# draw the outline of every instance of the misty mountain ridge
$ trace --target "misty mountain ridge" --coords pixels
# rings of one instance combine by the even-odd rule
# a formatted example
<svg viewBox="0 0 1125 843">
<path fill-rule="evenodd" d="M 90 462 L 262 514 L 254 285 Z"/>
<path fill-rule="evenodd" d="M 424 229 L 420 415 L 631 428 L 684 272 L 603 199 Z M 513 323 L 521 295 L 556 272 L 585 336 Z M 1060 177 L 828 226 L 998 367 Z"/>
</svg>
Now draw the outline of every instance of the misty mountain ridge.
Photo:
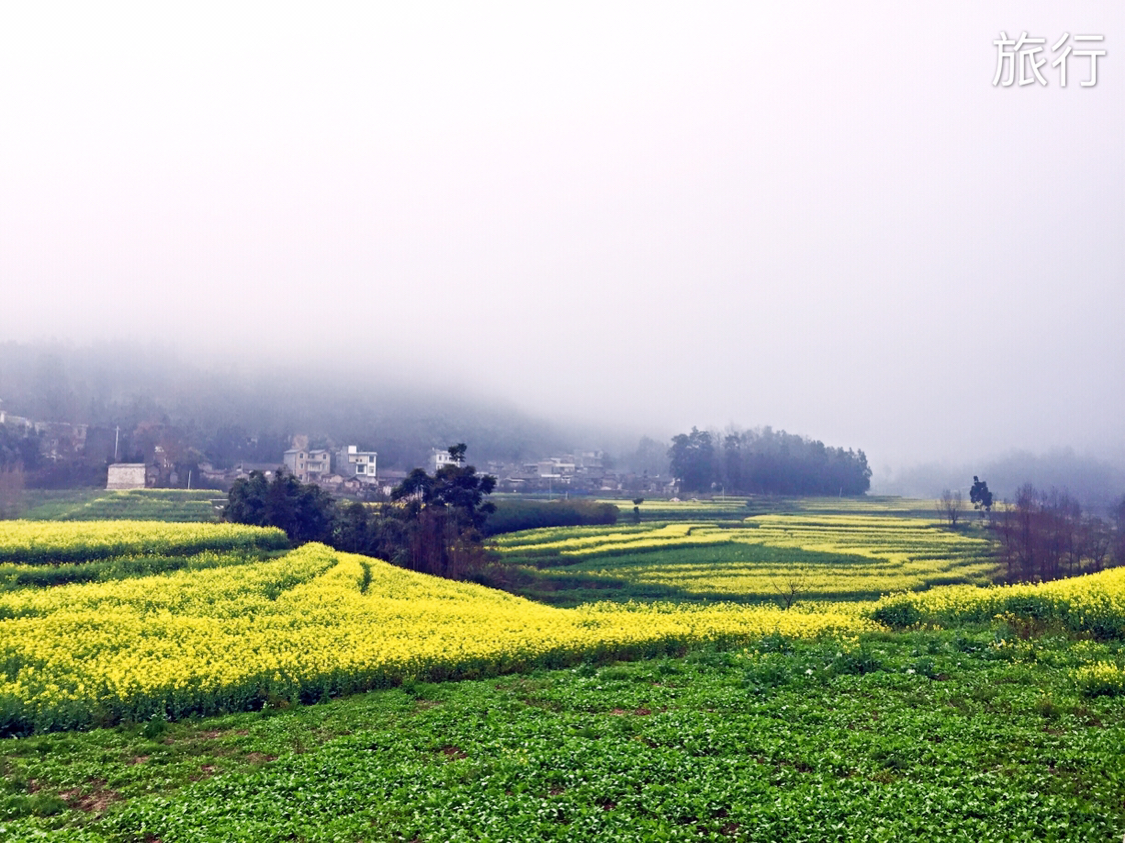
<svg viewBox="0 0 1125 843">
<path fill-rule="evenodd" d="M 229 365 L 196 363 L 168 347 L 107 343 L 84 347 L 58 343 L 46 346 L 0 343 L 0 409 L 38 421 L 66 422 L 129 429 L 145 423 L 175 426 L 194 436 L 235 428 L 251 438 L 266 433 L 283 440 L 296 433 L 306 434 L 314 447 L 329 440 L 378 450 L 382 466 L 404 468 L 425 463 L 432 448 L 465 441 L 473 458 L 517 460 L 566 449 L 571 444 L 568 432 L 500 400 L 472 395 L 466 384 L 450 384 L 437 388 L 424 381 L 413 385 L 361 362 L 342 362 L 339 368 L 260 365 L 248 360 Z"/>
<path fill-rule="evenodd" d="M 436 371 L 411 377 L 379 367 L 379 359 L 340 360 L 339 364 L 281 364 L 251 355 L 231 358 L 187 353 L 166 344 L 114 341 L 81 346 L 58 341 L 49 343 L 0 343 L 0 410 L 39 421 L 58 421 L 129 430 L 145 425 L 174 427 L 212 459 L 219 439 L 255 442 L 260 462 L 278 462 L 292 435 L 307 434 L 311 448 L 352 444 L 379 452 L 380 467 L 403 470 L 429 463 L 431 449 L 466 441 L 471 462 L 517 462 L 586 450 L 602 450 L 614 457 L 619 470 L 666 475 L 671 431 L 641 431 L 611 422 L 550 421 L 510 401 L 476 393 L 473 385 Z M 967 490 L 974 474 L 983 477 L 999 499 L 1012 498 L 1020 485 L 1029 482 L 1043 489 L 1066 489 L 1087 507 L 1103 508 L 1125 492 L 1125 471 L 1121 465 L 1064 449 L 1037 455 L 1024 450 L 956 466 L 930 463 L 874 473 L 871 492 L 925 498 L 937 497 L 944 488 Z M 842 443 L 860 449 L 864 443 Z"/>
</svg>

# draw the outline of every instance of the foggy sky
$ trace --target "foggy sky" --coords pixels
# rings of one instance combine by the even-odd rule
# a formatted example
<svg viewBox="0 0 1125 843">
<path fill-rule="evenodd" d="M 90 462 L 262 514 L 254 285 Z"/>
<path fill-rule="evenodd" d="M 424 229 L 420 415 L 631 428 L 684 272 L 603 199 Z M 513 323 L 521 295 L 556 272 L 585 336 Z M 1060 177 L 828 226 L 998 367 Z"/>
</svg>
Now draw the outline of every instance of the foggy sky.
<svg viewBox="0 0 1125 843">
<path fill-rule="evenodd" d="M 204 359 L 319 360 L 351 370 L 502 397 L 546 418 L 612 422 L 654 432 L 709 426 L 766 424 L 867 451 L 874 467 L 1024 449 L 1074 448 L 1125 457 L 1125 100 L 1121 3 L 689 3 L 554 4 L 181 4 L 2 4 L 0 22 L 0 340 L 161 340 Z M 1047 65 L 1048 86 L 992 87 L 999 31 L 1047 38 L 1047 50 L 1065 32 L 1105 35 L 1096 88 L 1082 88 L 1089 60 L 1071 57 L 1066 89 Z"/>
</svg>

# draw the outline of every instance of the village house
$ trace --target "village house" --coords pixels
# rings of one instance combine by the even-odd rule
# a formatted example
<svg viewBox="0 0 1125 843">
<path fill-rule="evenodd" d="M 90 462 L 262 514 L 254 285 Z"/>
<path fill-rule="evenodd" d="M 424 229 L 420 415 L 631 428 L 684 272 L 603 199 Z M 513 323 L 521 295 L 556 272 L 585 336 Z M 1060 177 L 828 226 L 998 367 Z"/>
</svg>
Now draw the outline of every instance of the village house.
<svg viewBox="0 0 1125 843">
<path fill-rule="evenodd" d="M 311 449 L 293 448 L 284 452 L 283 463 L 288 470 L 301 482 L 312 482 L 331 474 L 332 462 L 332 456 L 330 451 L 326 449 Z"/>
<path fill-rule="evenodd" d="M 360 451 L 356 445 L 349 445 L 346 449 L 340 452 L 340 474 L 346 477 L 350 476 L 358 479 L 366 483 L 373 483 L 377 482 L 376 468 L 377 452 L 373 451 Z"/>
<path fill-rule="evenodd" d="M 451 456 L 448 449 L 443 449 L 433 448 L 432 453 L 435 472 L 446 466 L 459 466 L 463 463 L 463 459 L 459 460 Z"/>
</svg>

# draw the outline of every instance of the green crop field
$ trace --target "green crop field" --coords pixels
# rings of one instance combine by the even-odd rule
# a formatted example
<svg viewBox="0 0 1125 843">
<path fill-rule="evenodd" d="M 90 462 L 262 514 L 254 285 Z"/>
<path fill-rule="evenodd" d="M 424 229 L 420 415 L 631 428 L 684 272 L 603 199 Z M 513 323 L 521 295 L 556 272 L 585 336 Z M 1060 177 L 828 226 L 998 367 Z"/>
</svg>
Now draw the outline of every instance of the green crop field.
<svg viewBox="0 0 1125 843">
<path fill-rule="evenodd" d="M 667 510 L 684 506 L 687 513 L 710 504 L 656 502 L 639 523 L 605 527 L 550 528 L 500 536 L 495 544 L 505 565 L 515 570 L 512 578 L 517 592 L 558 605 L 575 605 L 592 600 L 720 600 L 746 602 L 809 600 L 872 600 L 888 592 L 920 590 L 947 584 L 987 584 L 996 570 L 989 541 L 976 529 L 953 532 L 937 523 L 920 502 L 894 499 L 857 502 L 814 498 L 791 507 L 794 511 L 747 515 L 747 504 L 742 500 L 722 518 L 694 520 L 679 516 L 666 521 Z"/>
<path fill-rule="evenodd" d="M 995 567 L 985 533 L 973 524 L 955 532 L 938 525 L 924 501 L 810 501 L 645 503 L 640 524 L 535 530 L 498 537 L 498 568 L 536 601 L 470 583 L 444 581 L 315 544 L 288 551 L 277 532 L 226 525 L 68 521 L 0 524 L 0 734 L 0 840 L 129 843 L 239 841 L 679 841 L 1120 840 L 1125 828 L 1125 568 L 1041 585 L 984 586 Z"/>
<path fill-rule="evenodd" d="M 141 520 L 218 522 L 218 506 L 225 497 L 223 493 L 213 490 L 146 489 L 125 491 L 81 490 L 68 490 L 64 492 L 44 492 L 34 491 L 26 493 L 28 499 L 22 517 L 29 520 Z"/>
</svg>

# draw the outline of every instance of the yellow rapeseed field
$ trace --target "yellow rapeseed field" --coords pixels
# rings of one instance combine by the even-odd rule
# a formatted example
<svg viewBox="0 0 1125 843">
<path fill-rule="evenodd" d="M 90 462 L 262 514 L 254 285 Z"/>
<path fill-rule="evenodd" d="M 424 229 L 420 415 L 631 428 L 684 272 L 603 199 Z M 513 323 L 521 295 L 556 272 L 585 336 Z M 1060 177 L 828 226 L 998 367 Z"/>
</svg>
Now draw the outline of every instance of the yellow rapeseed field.
<svg viewBox="0 0 1125 843">
<path fill-rule="evenodd" d="M 479 676 L 533 667 L 569 664 L 587 657 L 629 657 L 681 650 L 694 643 L 744 641 L 775 632 L 790 636 L 832 635 L 880 628 L 854 610 L 830 606 L 814 611 L 782 611 L 774 607 L 641 605 L 597 605 L 561 610 L 472 584 L 452 582 L 410 572 L 370 558 L 337 553 L 321 545 L 307 545 L 278 559 L 232 567 L 37 590 L 25 589 L 0 596 L 0 733 L 13 733 L 255 707 L 269 700 L 308 700 L 385 685 L 416 677 L 435 679 Z"/>
<path fill-rule="evenodd" d="M 206 551 L 278 549 L 289 546 L 284 532 L 278 529 L 235 524 L 212 524 L 199 522 L 173 523 L 158 521 L 76 521 L 70 522 L 13 520 L 0 522 L 0 562 L 31 564 L 46 564 L 62 562 L 79 562 L 112 557 L 148 554 L 192 554 Z"/>
<path fill-rule="evenodd" d="M 556 570 L 556 577 L 587 577 L 593 575 L 640 585 L 655 584 L 690 594 L 764 599 L 791 588 L 805 599 L 870 599 L 884 593 L 922 589 L 950 583 L 986 583 L 995 569 L 988 542 L 980 537 L 947 531 L 929 518 L 868 514 L 775 514 L 752 516 L 733 529 L 729 523 L 683 521 L 612 528 L 547 528 L 500 537 L 497 548 L 508 558 L 536 561 L 552 556 L 567 562 Z M 746 546 L 772 549 L 747 561 Z"/>
<path fill-rule="evenodd" d="M 1097 573 L 1044 583 L 984 587 L 948 586 L 921 593 L 890 595 L 879 601 L 874 610 L 874 617 L 883 618 L 888 624 L 905 626 L 918 623 L 951 624 L 962 622 L 985 622 L 1008 618 L 1021 623 L 1056 624 L 1073 631 L 1089 633 L 1100 638 L 1125 638 L 1125 568 L 1116 568 Z"/>
</svg>

